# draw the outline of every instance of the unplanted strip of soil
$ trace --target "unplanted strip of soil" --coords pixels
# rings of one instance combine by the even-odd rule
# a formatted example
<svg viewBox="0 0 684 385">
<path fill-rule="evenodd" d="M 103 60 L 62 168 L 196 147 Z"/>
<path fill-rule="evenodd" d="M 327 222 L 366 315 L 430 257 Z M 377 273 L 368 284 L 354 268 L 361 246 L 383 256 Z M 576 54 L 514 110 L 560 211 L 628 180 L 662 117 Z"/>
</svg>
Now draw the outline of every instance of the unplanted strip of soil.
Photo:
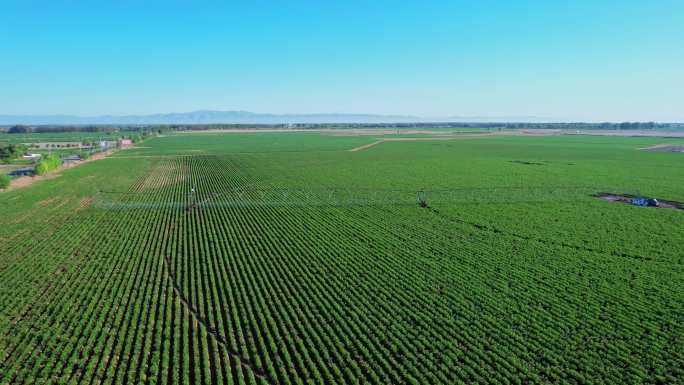
<svg viewBox="0 0 684 385">
<path fill-rule="evenodd" d="M 661 144 L 656 145 L 642 148 L 639 148 L 639 150 L 659 152 L 679 152 L 684 153 L 684 145 Z"/>
<path fill-rule="evenodd" d="M 363 145 L 349 150 L 351 152 L 355 152 L 364 150 L 379 144 L 385 141 L 386 140 L 378 140 L 378 141 Z"/>
<path fill-rule="evenodd" d="M 611 202 L 617 202 L 627 204 L 632 204 L 632 199 L 637 197 L 630 194 L 621 194 L 607 193 L 603 192 L 593 195 L 596 198 Z M 659 204 L 654 208 L 684 209 L 684 205 L 680 202 L 673 201 L 663 200 L 656 198 Z"/>
<path fill-rule="evenodd" d="M 403 138 L 384 138 L 372 143 L 367 144 L 348 150 L 350 152 L 356 152 L 364 150 L 385 142 L 406 142 L 429 141 L 444 141 L 459 140 L 472 139 L 486 137 L 490 136 L 509 135 L 508 133 L 485 133 L 481 134 L 472 134 L 452 136 L 425 137 Z"/>
</svg>

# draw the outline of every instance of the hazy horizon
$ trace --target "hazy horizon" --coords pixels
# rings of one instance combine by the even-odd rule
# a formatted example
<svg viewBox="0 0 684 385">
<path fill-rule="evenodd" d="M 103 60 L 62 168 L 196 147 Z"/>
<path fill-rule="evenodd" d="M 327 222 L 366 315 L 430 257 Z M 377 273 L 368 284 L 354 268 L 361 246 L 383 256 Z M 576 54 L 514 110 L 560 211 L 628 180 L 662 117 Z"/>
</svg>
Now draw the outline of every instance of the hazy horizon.
<svg viewBox="0 0 684 385">
<path fill-rule="evenodd" d="M 0 62 L 0 115 L 75 115 L 79 116 L 167 114 L 201 110 L 246 111 L 269 114 L 359 114 L 415 116 L 427 119 L 455 117 L 538 117 L 543 120 L 601 122 L 641 121 L 684 122 L 684 103 L 679 91 L 684 85 L 684 52 L 680 46 L 684 33 L 684 3 L 673 1 L 652 2 L 624 1 L 617 6 L 609 4 L 518 1 L 505 3 L 450 1 L 398 5 L 394 2 L 347 2 L 340 4 L 311 2 L 243 4 L 160 2 L 131 3 L 35 2 L 6 1 L 0 7 L 0 43 L 5 54 Z"/>
<path fill-rule="evenodd" d="M 554 119 L 546 117 L 532 116 L 478 116 L 423 117 L 412 115 L 402 115 L 335 113 L 293 114 L 283 114 L 257 113 L 249 111 L 236 111 L 198 110 L 195 111 L 132 115 L 99 115 L 87 116 L 64 114 L 38 115 L 14 115 L 0 114 L 0 125 L 8 126 L 15 125 L 105 125 L 112 124 L 127 125 L 150 124 L 293 124 L 396 124 L 463 123 L 528 123 L 532 124 L 545 123 L 553 124 L 560 123 L 622 123 L 628 121 L 583 121 Z M 645 123 L 646 122 L 683 124 L 679 121 L 632 121 Z"/>
</svg>

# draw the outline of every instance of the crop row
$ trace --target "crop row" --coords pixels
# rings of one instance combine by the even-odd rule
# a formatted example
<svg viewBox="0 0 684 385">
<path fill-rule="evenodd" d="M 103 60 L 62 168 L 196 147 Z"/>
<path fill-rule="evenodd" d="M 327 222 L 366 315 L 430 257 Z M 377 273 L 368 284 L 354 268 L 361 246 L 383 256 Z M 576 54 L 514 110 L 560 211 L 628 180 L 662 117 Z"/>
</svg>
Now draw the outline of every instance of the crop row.
<svg viewBox="0 0 684 385">
<path fill-rule="evenodd" d="M 53 381 L 76 384 L 117 383 L 172 384 L 297 384 L 596 383 L 642 383 L 673 382 L 684 376 L 681 332 L 682 305 L 666 294 L 680 283 L 649 285 L 654 269 L 639 268 L 641 262 L 549 242 L 539 242 L 477 225 L 484 220 L 475 214 L 391 204 L 339 206 L 317 202 L 300 186 L 307 186 L 308 172 L 272 164 L 265 168 L 258 155 L 237 156 L 191 156 L 160 159 L 124 193 L 107 195 L 108 204 L 87 206 L 58 222 L 62 224 L 38 244 L 12 243 L 8 259 L 30 251 L 34 256 L 9 265 L 0 274 L 35 294 L 30 305 L 0 290 L 0 305 L 25 308 L 21 316 L 0 332 L 3 357 L 0 367 L 0 382 L 23 384 Z M 260 205 L 260 192 L 297 186 L 288 197 L 293 204 Z M 51 277 L 47 283 L 21 283 L 20 275 L 37 268 L 36 278 Z"/>
</svg>

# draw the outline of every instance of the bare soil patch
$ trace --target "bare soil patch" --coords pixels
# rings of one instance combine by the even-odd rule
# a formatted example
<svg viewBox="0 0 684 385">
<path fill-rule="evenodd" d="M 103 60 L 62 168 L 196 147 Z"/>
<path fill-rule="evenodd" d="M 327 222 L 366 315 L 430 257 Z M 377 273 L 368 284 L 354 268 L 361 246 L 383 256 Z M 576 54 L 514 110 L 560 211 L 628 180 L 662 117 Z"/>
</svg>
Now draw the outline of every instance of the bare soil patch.
<svg viewBox="0 0 684 385">
<path fill-rule="evenodd" d="M 350 152 L 354 152 L 361 151 L 379 144 L 385 141 L 383 140 L 379 140 L 374 142 L 357 147 L 354 148 L 349 150 Z"/>
<path fill-rule="evenodd" d="M 89 161 L 92 161 L 102 159 L 112 154 L 115 151 L 109 150 L 111 151 L 101 152 L 97 153 L 93 155 L 88 159 L 84 161 L 82 161 L 79 164 L 85 163 Z"/>
<path fill-rule="evenodd" d="M 524 135 L 535 136 L 561 135 L 563 133 L 562 130 L 558 129 L 531 129 L 527 130 L 523 129 L 524 130 L 520 130 L 520 133 Z"/>
<path fill-rule="evenodd" d="M 36 182 L 43 180 L 53 179 L 61 175 L 58 171 L 60 170 L 56 170 L 51 173 L 46 175 L 38 176 L 24 176 L 18 177 L 12 180 L 10 186 L 7 190 L 8 191 L 15 189 L 20 188 L 26 187 Z"/>
<path fill-rule="evenodd" d="M 368 128 L 370 129 L 330 129 L 320 130 L 321 134 L 332 136 L 374 136 L 397 135 L 397 134 L 404 135 L 419 135 L 450 136 L 457 135 L 460 133 L 446 130 L 445 131 L 435 130 L 418 130 L 394 129 Z"/>
<path fill-rule="evenodd" d="M 659 152 L 677 152 L 684 153 L 684 145 L 661 144 L 656 145 L 642 148 L 639 148 L 639 150 Z"/>
<path fill-rule="evenodd" d="M 172 185 L 181 183 L 186 180 L 186 173 L 178 171 L 177 167 L 174 165 L 165 165 L 164 167 L 158 168 L 159 172 L 156 172 L 146 177 L 140 186 L 141 191 L 164 188 Z"/>
<path fill-rule="evenodd" d="M 605 136 L 634 137 L 650 137 L 673 138 L 684 138 L 684 131 L 667 131 L 645 130 L 564 130 L 563 135 L 582 135 Z"/>
<path fill-rule="evenodd" d="M 637 198 L 637 196 L 629 194 L 620 194 L 604 192 L 593 194 L 593 197 L 607 201 L 628 204 L 632 205 L 632 199 Z M 665 200 L 660 199 L 656 198 L 658 202 L 658 206 L 654 207 L 657 208 L 680 209 L 684 209 L 684 205 L 680 202 Z"/>
<path fill-rule="evenodd" d="M 90 196 L 80 199 L 79 203 L 79 207 L 75 210 L 77 211 L 80 211 L 85 209 L 94 203 L 95 199 L 93 198 L 95 197 Z"/>
<path fill-rule="evenodd" d="M 37 201 L 37 205 L 43 207 L 47 206 L 56 200 L 56 198 L 54 197 L 52 197 L 38 202 Z"/>
<path fill-rule="evenodd" d="M 347 151 L 353 152 L 362 151 L 385 142 L 403 142 L 434 141 L 441 141 L 460 140 L 480 138 L 490 136 L 503 135 L 497 132 L 491 132 L 493 133 L 472 134 L 450 135 L 426 137 L 415 137 L 381 138 L 375 142 L 356 147 Z"/>
<path fill-rule="evenodd" d="M 495 133 L 484 133 L 482 134 L 468 134 L 444 136 L 420 137 L 413 137 L 391 138 L 386 138 L 382 140 L 392 142 L 431 141 L 443 141 L 456 140 L 477 138 L 500 135 L 501 134 Z"/>
</svg>

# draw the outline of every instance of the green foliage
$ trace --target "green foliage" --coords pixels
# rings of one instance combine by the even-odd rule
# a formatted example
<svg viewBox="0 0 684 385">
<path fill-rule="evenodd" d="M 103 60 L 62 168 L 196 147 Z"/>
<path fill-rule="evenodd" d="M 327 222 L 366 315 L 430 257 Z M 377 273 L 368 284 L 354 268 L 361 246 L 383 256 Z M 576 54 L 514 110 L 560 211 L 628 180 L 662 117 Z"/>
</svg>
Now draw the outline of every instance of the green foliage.
<svg viewBox="0 0 684 385">
<path fill-rule="evenodd" d="M 59 167 L 62 163 L 61 159 L 60 159 L 59 155 L 55 154 L 50 154 L 43 157 L 37 164 L 35 168 L 35 173 L 38 175 L 43 175 Z"/>
<path fill-rule="evenodd" d="M 11 178 L 7 175 L 3 174 L 0 174 L 0 189 L 4 189 L 8 188 L 11 182 Z"/>
<path fill-rule="evenodd" d="M 0 144 L 0 161 L 4 162 L 8 162 L 21 156 L 28 150 L 28 146 L 21 144 L 17 144 L 11 143 L 13 144 Z"/>
<path fill-rule="evenodd" d="M 9 128 L 8 133 L 13 134 L 25 133 L 29 133 L 32 132 L 31 127 L 23 125 L 16 125 Z"/>
<path fill-rule="evenodd" d="M 108 383 L 367 384 L 435 384 L 470 383 L 533 384 L 559 383 L 578 384 L 682 383 L 684 361 L 682 340 L 684 211 L 641 208 L 593 199 L 590 191 L 641 192 L 649 196 L 684 201 L 682 154 L 637 151 L 664 139 L 567 137 L 491 137 L 465 140 L 383 143 L 355 153 L 346 150 L 377 140 L 372 137 L 338 137 L 296 133 L 215 135 L 207 133 L 150 138 L 145 147 L 118 152 L 119 157 L 88 163 L 26 189 L 0 194 L 0 267 L 0 283 L 2 349 L 12 353 L 0 372 L 0 383 L 31 383 L 46 378 Z M 418 208 L 415 192 L 425 190 L 430 208 Z M 335 204 L 327 198 L 349 190 L 352 198 Z M 378 202 L 378 193 L 393 194 L 394 200 Z"/>
</svg>

